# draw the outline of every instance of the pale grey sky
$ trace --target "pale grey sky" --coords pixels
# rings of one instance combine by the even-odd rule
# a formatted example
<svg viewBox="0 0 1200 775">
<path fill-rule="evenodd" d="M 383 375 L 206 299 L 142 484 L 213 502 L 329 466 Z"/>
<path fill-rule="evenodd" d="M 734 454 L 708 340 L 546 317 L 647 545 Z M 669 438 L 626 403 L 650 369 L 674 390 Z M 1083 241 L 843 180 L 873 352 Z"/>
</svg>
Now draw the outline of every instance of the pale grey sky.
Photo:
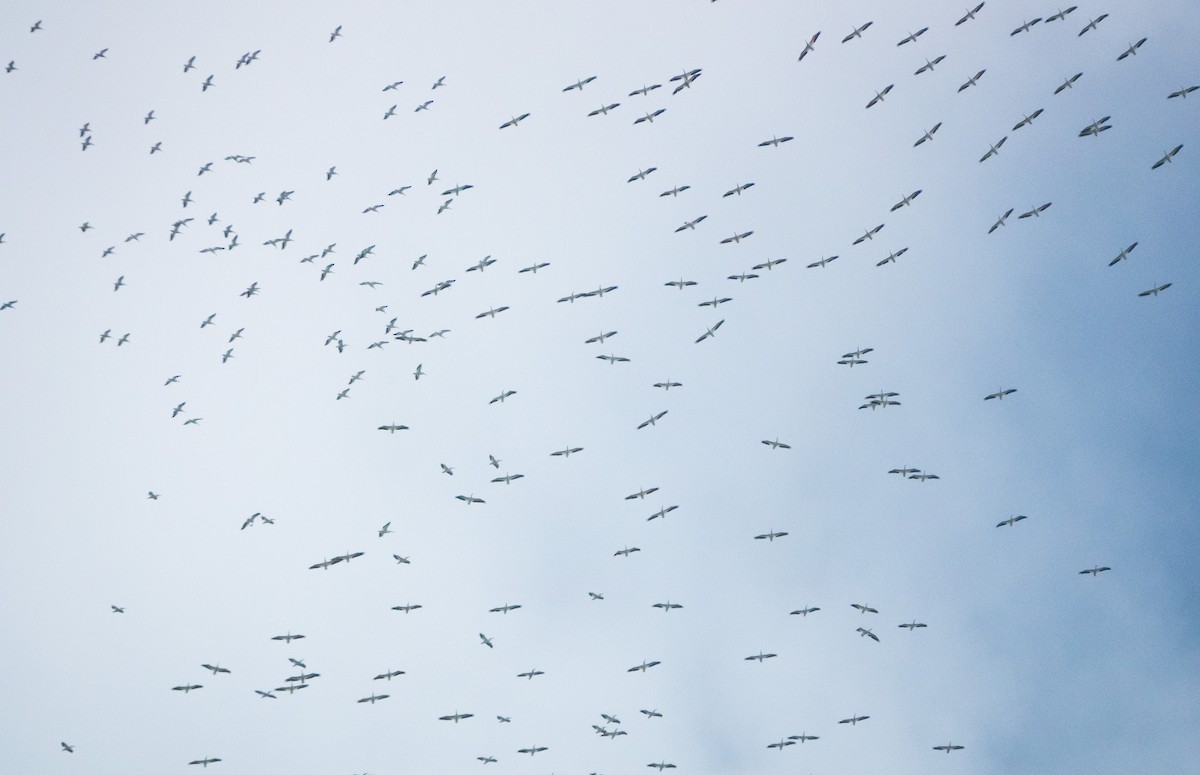
<svg viewBox="0 0 1200 775">
<path fill-rule="evenodd" d="M 0 771 L 48 773 L 186 772 L 207 756 L 221 773 L 626 773 L 665 761 L 682 773 L 1184 772 L 1195 763 L 1197 530 L 1196 265 L 1200 93 L 1167 95 L 1200 82 L 1190 33 L 1200 16 L 1188 2 L 1086 6 L 1012 36 L 1014 28 L 1057 7 L 991 0 L 966 24 L 959 3 L 620 2 L 581 4 L 524 1 L 295 7 L 283 4 L 9 3 L 0 17 L 0 117 L 5 179 L 1 198 L 0 310 L 0 501 L 8 550 L 0 572 Z M 320 673 L 296 694 L 259 698 L 302 672 Z M 897 392 L 900 406 L 858 409 L 879 392 Z M 353 551 L 364 555 L 321 571 L 308 566 Z M 887 472 L 908 467 L 940 477 L 922 482 Z M 1080 138 L 1080 130 L 1108 115 L 1111 130 Z M 820 739 L 768 749 L 802 732 Z M 860 347 L 866 364 L 837 364 Z"/>
</svg>

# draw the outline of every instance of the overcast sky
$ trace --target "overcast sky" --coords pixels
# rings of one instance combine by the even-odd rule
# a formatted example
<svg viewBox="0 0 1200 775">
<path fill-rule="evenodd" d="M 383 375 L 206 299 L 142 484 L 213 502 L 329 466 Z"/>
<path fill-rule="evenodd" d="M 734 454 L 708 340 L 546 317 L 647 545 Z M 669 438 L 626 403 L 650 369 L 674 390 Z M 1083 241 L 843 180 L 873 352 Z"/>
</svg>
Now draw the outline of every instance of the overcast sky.
<svg viewBox="0 0 1200 775">
<path fill-rule="evenodd" d="M 510 2 L 357 3 L 319 10 L 291 3 L 6 3 L 0 11 L 0 305 L 0 507 L 6 556 L 0 574 L 0 771 L 18 773 L 186 773 L 207 756 L 218 773 L 634 773 L 665 762 L 681 773 L 1184 772 L 1197 762 L 1199 415 L 1196 411 L 1200 92 L 1167 97 L 1200 81 L 1194 42 L 1200 11 L 1186 0 L 1090 4 L 1012 35 L 1024 22 L 1059 10 L 1037 2 L 991 0 L 965 24 L 961 3 L 620 0 L 613 3 Z M 312 672 L 302 692 L 272 691 Z"/>
</svg>

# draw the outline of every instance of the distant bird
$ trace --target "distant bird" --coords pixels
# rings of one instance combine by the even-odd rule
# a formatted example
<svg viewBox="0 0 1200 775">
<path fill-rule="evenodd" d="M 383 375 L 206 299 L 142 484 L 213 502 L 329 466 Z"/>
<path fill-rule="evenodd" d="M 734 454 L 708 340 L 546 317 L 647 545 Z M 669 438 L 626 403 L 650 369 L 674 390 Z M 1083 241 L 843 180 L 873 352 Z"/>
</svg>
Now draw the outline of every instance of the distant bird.
<svg viewBox="0 0 1200 775">
<path fill-rule="evenodd" d="M 662 663 L 659 661 L 644 661 L 640 664 L 627 669 L 627 672 L 635 672 L 639 671 L 644 672 L 650 668 Z"/>
<path fill-rule="evenodd" d="M 517 677 L 526 678 L 530 680 L 534 677 L 540 675 L 544 675 L 544 671 L 542 671 L 535 669 L 531 669 L 531 670 L 518 674 Z"/>
<path fill-rule="evenodd" d="M 937 132 L 941 125 L 940 121 L 928 130 L 915 142 L 913 147 L 917 147 L 927 141 L 931 141 L 933 139 L 933 135 Z"/>
<path fill-rule="evenodd" d="M 1066 16 L 1076 10 L 1078 6 L 1071 6 L 1064 10 L 1060 8 L 1055 14 L 1046 18 L 1044 22 L 1049 23 L 1058 20 L 1065 20 Z"/>
<path fill-rule="evenodd" d="M 845 724 L 856 725 L 858 722 L 869 719 L 869 716 L 858 716 L 856 715 L 839 721 L 838 724 Z"/>
<path fill-rule="evenodd" d="M 517 753 L 527 753 L 532 756 L 539 752 L 548 750 L 548 748 L 544 746 L 532 746 L 527 748 L 518 749 Z"/>
<path fill-rule="evenodd" d="M 1182 149 L 1183 145 L 1181 143 L 1171 150 L 1164 153 L 1163 157 L 1152 165 L 1152 169 L 1156 169 L 1167 163 L 1171 163 L 1175 155 Z"/>
<path fill-rule="evenodd" d="M 1007 219 L 1012 213 L 1014 209 L 1010 208 L 989 228 L 988 233 L 990 234 L 1000 227 L 1005 225 Z"/>
<path fill-rule="evenodd" d="M 650 174 L 657 170 L 657 167 L 651 167 L 644 169 L 639 169 L 638 172 L 626 181 L 630 183 L 636 180 L 643 180 Z"/>
<path fill-rule="evenodd" d="M 585 85 L 595 80 L 597 76 L 590 76 L 585 78 L 579 79 L 574 83 L 562 89 L 563 92 L 567 92 L 573 90 L 582 90 Z"/>
<path fill-rule="evenodd" d="M 773 136 L 770 140 L 766 140 L 758 143 L 758 147 L 764 147 L 768 146 L 777 147 L 781 144 L 795 139 L 791 136 L 778 137 L 773 135 Z"/>
<path fill-rule="evenodd" d="M 1095 30 L 1100 22 L 1101 22 L 1109 15 L 1105 13 L 1093 19 L 1090 19 L 1087 25 L 1078 33 L 1077 37 L 1081 36 L 1090 30 Z"/>
<path fill-rule="evenodd" d="M 472 495 L 456 495 L 455 498 L 466 503 L 467 505 L 471 505 L 473 503 L 487 503 L 483 499 L 477 498 Z"/>
<path fill-rule="evenodd" d="M 909 629 L 910 632 L 918 628 L 925 628 L 928 626 L 926 624 L 918 622 L 914 619 L 911 623 L 904 623 L 897 626 L 903 628 Z"/>
<path fill-rule="evenodd" d="M 181 691 L 186 694 L 193 690 L 203 688 L 203 686 L 198 684 L 186 684 L 173 687 L 172 688 L 173 691 Z"/>
<path fill-rule="evenodd" d="M 256 689 L 255 692 L 262 698 L 266 698 L 277 699 L 276 695 L 270 691 L 262 691 Z"/>
<path fill-rule="evenodd" d="M 828 257 L 823 257 L 817 261 L 807 265 L 807 268 L 823 268 L 830 262 L 836 260 L 839 256 L 835 255 Z"/>
<path fill-rule="evenodd" d="M 604 600 L 604 595 L 601 593 L 587 592 L 591 600 L 596 601 Z"/>
<path fill-rule="evenodd" d="M 1012 131 L 1015 131 L 1025 126 L 1031 125 L 1036 118 L 1042 114 L 1043 109 L 1039 108 L 1029 115 L 1023 115 L 1023 119 L 1013 127 Z"/>
<path fill-rule="evenodd" d="M 1031 28 L 1042 20 L 1041 17 L 1037 17 L 1031 20 L 1026 20 L 1019 26 L 1010 33 L 1011 37 L 1023 32 L 1029 32 Z"/>
<path fill-rule="evenodd" d="M 656 519 L 665 519 L 666 515 L 674 510 L 678 509 L 678 505 L 673 505 L 661 508 L 656 512 L 646 519 L 648 521 L 652 521 Z"/>
<path fill-rule="evenodd" d="M 273 636 L 271 640 L 281 641 L 288 643 L 294 640 L 306 638 L 301 634 L 291 634 L 290 632 L 284 635 Z"/>
<path fill-rule="evenodd" d="M 509 397 L 516 394 L 518 392 L 514 390 L 505 390 L 495 397 L 489 400 L 489 404 L 493 404 L 499 402 L 503 402 Z"/>
<path fill-rule="evenodd" d="M 1007 134 L 996 142 L 988 146 L 988 152 L 982 156 L 979 157 L 979 163 L 981 164 L 993 156 L 1000 154 L 1000 148 L 1008 138 Z"/>
<path fill-rule="evenodd" d="M 616 551 L 613 556 L 623 556 L 628 557 L 631 553 L 636 552 L 641 552 L 640 548 L 636 547 L 630 547 L 626 546 L 621 550 Z"/>
<path fill-rule="evenodd" d="M 408 426 L 393 423 L 388 425 L 378 427 L 378 430 L 384 430 L 390 433 L 394 433 L 398 430 L 407 430 Z"/>
<path fill-rule="evenodd" d="M 659 717 L 660 719 L 664 715 L 655 709 L 651 710 L 641 709 L 640 712 L 646 715 L 647 719 Z"/>
<path fill-rule="evenodd" d="M 337 38 L 342 36 L 342 26 L 339 24 L 331 34 L 329 40 L 330 43 L 334 42 Z"/>
<path fill-rule="evenodd" d="M 213 84 L 213 80 L 214 76 L 210 74 L 205 80 L 202 84 L 202 92 L 206 92 Z"/>
<path fill-rule="evenodd" d="M 148 499 L 152 499 L 155 500 L 159 499 L 160 495 L 152 491 L 148 491 Z"/>
<path fill-rule="evenodd" d="M 1004 526 L 1014 526 L 1016 522 L 1027 519 L 1027 515 L 1017 515 L 1015 516 L 1011 516 L 1007 519 L 997 523 L 996 527 L 998 528 Z"/>
<path fill-rule="evenodd" d="M 109 606 L 111 607 L 113 613 L 121 613 L 121 614 L 125 613 L 125 608 L 114 605 Z"/>
<path fill-rule="evenodd" d="M 583 447 L 569 447 L 550 453 L 551 456 L 557 456 L 568 457 L 572 454 L 583 451 Z"/>
<path fill-rule="evenodd" d="M 855 630 L 860 634 L 860 637 L 869 637 L 878 643 L 881 640 L 871 630 L 863 627 L 859 627 Z"/>
<path fill-rule="evenodd" d="M 919 75 L 925 72 L 934 70 L 936 65 L 943 61 L 947 57 L 944 55 L 940 55 L 932 60 L 926 59 L 925 65 L 923 65 L 914 72 L 914 75 Z"/>
<path fill-rule="evenodd" d="M 880 91 L 876 91 L 874 97 L 870 100 L 868 102 L 865 107 L 868 109 L 880 102 L 884 101 L 886 95 L 894 88 L 894 84 L 890 84 Z"/>
<path fill-rule="evenodd" d="M 778 532 L 773 530 L 767 533 L 758 535 L 754 537 L 757 540 L 765 539 L 772 543 L 776 538 L 780 538 L 788 535 L 788 532 Z"/>
<path fill-rule="evenodd" d="M 814 34 L 811 37 L 805 44 L 805 48 L 799 53 L 798 61 L 802 61 L 805 57 L 814 50 L 814 45 L 822 32 L 819 31 Z"/>
<path fill-rule="evenodd" d="M 872 25 L 873 21 L 869 21 L 853 29 L 853 31 L 842 39 L 843 44 L 855 38 L 861 38 L 862 33 Z"/>
<path fill-rule="evenodd" d="M 699 343 L 707 339 L 715 336 L 715 332 L 723 325 L 724 319 L 720 320 L 714 325 L 710 327 L 706 327 L 706 332 L 696 339 L 694 343 Z"/>
<path fill-rule="evenodd" d="M 215 665 L 211 665 L 206 663 L 200 666 L 211 671 L 215 675 L 219 673 L 232 673 L 229 669 L 221 667 L 219 664 Z"/>
<path fill-rule="evenodd" d="M 787 746 L 794 745 L 795 741 L 784 739 L 778 742 L 774 743 L 768 744 L 767 748 L 777 748 L 780 750 Z"/>
<path fill-rule="evenodd" d="M 897 46 L 902 46 L 908 43 L 914 42 L 930 28 L 924 27 L 914 33 L 911 32 L 904 38 L 897 43 Z"/>
<path fill-rule="evenodd" d="M 776 657 L 777 655 L 773 653 L 764 653 L 760 651 L 758 654 L 745 657 L 744 661 L 757 661 L 762 662 L 766 659 Z"/>
<path fill-rule="evenodd" d="M 880 224 L 876 227 L 865 230 L 864 234 L 853 241 L 852 245 L 856 245 L 868 240 L 873 239 L 876 234 L 886 225 L 884 224 Z"/>
<path fill-rule="evenodd" d="M 800 615 L 805 618 L 809 613 L 812 613 L 821 610 L 819 607 L 807 607 L 790 612 L 791 615 Z"/>
<path fill-rule="evenodd" d="M 773 449 L 791 449 L 790 445 L 779 441 L 777 436 L 775 440 L 762 440 L 761 443 L 770 447 Z"/>
<path fill-rule="evenodd" d="M 480 761 L 485 764 L 490 763 L 494 763 L 498 760 L 493 756 L 477 756 L 476 758 Z"/>
<path fill-rule="evenodd" d="M 529 117 L 531 113 L 524 113 L 519 116 L 512 116 L 509 121 L 504 122 L 499 128 L 502 129 L 511 126 L 516 126 L 523 120 Z"/>
<path fill-rule="evenodd" d="M 995 393 L 985 396 L 983 400 L 991 400 L 993 399 L 1002 400 L 1004 396 L 1017 392 L 1017 389 L 1002 389 Z"/>
<path fill-rule="evenodd" d="M 648 122 L 652 124 L 655 118 L 665 112 L 666 108 L 661 108 L 654 111 L 644 113 L 644 115 L 634 120 L 635 125 Z"/>
<path fill-rule="evenodd" d="M 481 640 L 481 645 L 485 645 L 490 648 L 494 647 L 492 639 L 491 639 L 484 634 L 483 633 L 479 633 Z"/>
<path fill-rule="evenodd" d="M 377 701 L 386 699 L 391 695 L 385 694 L 378 695 L 373 693 L 370 695 L 356 701 L 359 703 L 369 703 L 373 705 Z"/>
<path fill-rule="evenodd" d="M 1039 206 L 1035 206 L 1018 216 L 1021 219 L 1032 217 L 1040 217 L 1040 214 L 1050 207 L 1052 203 L 1048 202 Z"/>
<path fill-rule="evenodd" d="M 739 183 L 732 189 L 726 192 L 721 196 L 724 198 L 732 195 L 736 195 L 740 196 L 743 192 L 754 186 L 755 182 L 750 182 L 743 184 Z"/>
<path fill-rule="evenodd" d="M 397 554 L 392 554 L 393 558 L 397 561 L 397 564 L 411 564 L 411 563 L 408 557 L 404 557 Z"/>
<path fill-rule="evenodd" d="M 1148 290 L 1138 293 L 1138 297 L 1156 296 L 1161 292 L 1170 287 L 1173 283 L 1164 283 L 1166 284 L 1159 285 Z"/>
<path fill-rule="evenodd" d="M 854 603 L 850 605 L 854 608 L 858 609 L 861 614 L 870 613 L 878 613 L 878 610 L 864 604 Z"/>
<path fill-rule="evenodd" d="M 474 714 L 470 713 L 461 713 L 456 710 L 453 714 L 439 717 L 438 720 L 448 720 L 457 723 L 461 720 L 473 717 Z"/>
<path fill-rule="evenodd" d="M 934 746 L 933 750 L 945 751 L 948 755 L 952 751 L 957 750 L 961 750 L 965 747 L 961 745 L 955 745 L 948 743 L 949 744 L 938 746 Z"/>
<path fill-rule="evenodd" d="M 662 772 L 662 770 L 669 768 L 676 768 L 676 765 L 672 763 L 668 763 L 664 760 L 657 763 L 650 763 L 646 766 L 655 768 Z"/>
<path fill-rule="evenodd" d="M 933 479 L 941 479 L 938 475 L 930 473 L 922 472 L 909 475 L 908 479 L 924 482 Z"/>
<path fill-rule="evenodd" d="M 1177 97 L 1186 99 L 1187 95 L 1200 89 L 1200 86 L 1193 85 L 1195 86 L 1190 86 L 1171 93 L 1168 95 L 1168 99 L 1175 98 Z"/>
<path fill-rule="evenodd" d="M 677 603 L 673 603 L 668 600 L 666 603 L 656 603 L 651 606 L 653 607 L 661 609 L 665 612 L 668 612 L 673 609 L 683 609 L 682 605 Z"/>
<path fill-rule="evenodd" d="M 1119 262 L 1128 258 L 1130 253 L 1135 249 L 1139 242 L 1134 242 L 1123 250 L 1113 259 L 1109 262 L 1108 266 L 1112 266 Z"/>
<path fill-rule="evenodd" d="M 389 521 L 382 526 L 378 531 L 378 537 L 382 538 L 384 536 L 393 532 L 390 529 L 391 522 Z"/>
<path fill-rule="evenodd" d="M 207 756 L 201 759 L 190 761 L 188 765 L 194 765 L 198 764 L 205 768 L 211 763 L 221 762 L 221 759 L 217 757 L 209 757 Z"/>
<path fill-rule="evenodd" d="M 1082 76 L 1082 71 L 1070 77 L 1065 79 L 1063 83 L 1054 90 L 1054 94 L 1056 95 L 1067 89 L 1072 88 L 1075 82 Z"/>
<path fill-rule="evenodd" d="M 38 20 L 31 26 L 30 31 L 32 33 L 43 29 L 41 20 Z"/>
<path fill-rule="evenodd" d="M 150 124 L 148 123 L 156 118 L 154 110 L 150 110 L 144 118 L 144 124 Z"/>
<path fill-rule="evenodd" d="M 1138 49 L 1146 42 L 1147 38 L 1143 37 L 1135 43 L 1130 44 L 1126 50 L 1117 57 L 1117 61 L 1120 61 L 1132 55 L 1136 55 Z"/>
<path fill-rule="evenodd" d="M 400 611 L 406 614 L 424 607 L 420 604 L 409 604 L 394 606 L 390 609 Z"/>
<path fill-rule="evenodd" d="M 958 88 L 958 92 L 961 92 L 969 87 L 977 85 L 979 79 L 986 73 L 986 69 L 978 71 L 974 76 L 971 77 Z"/>
<path fill-rule="evenodd" d="M 984 6 L 986 2 L 980 2 L 975 8 L 967 10 L 966 14 L 955 23 L 955 26 L 959 26 L 969 20 L 973 20 L 975 16 Z"/>
<path fill-rule="evenodd" d="M 1093 136 L 1099 137 L 1100 133 L 1112 128 L 1107 123 L 1111 117 L 1107 116 L 1094 121 L 1078 133 L 1078 137 Z"/>
<path fill-rule="evenodd" d="M 106 54 L 109 49 L 105 48 L 99 51 L 93 55 L 93 61 L 101 58 L 106 58 Z"/>
<path fill-rule="evenodd" d="M 503 605 L 495 608 L 489 609 L 489 612 L 499 612 L 503 614 L 507 614 L 507 612 L 521 608 L 522 604 L 509 604 L 507 603 Z"/>
<path fill-rule="evenodd" d="M 1101 572 L 1108 571 L 1112 568 L 1105 566 L 1094 566 L 1093 568 L 1079 571 L 1079 575 L 1085 575 L 1089 574 L 1095 577 Z"/>
<path fill-rule="evenodd" d="M 114 283 L 114 287 L 113 288 L 114 292 L 118 290 L 125 285 L 124 280 L 124 275 L 120 275 Z"/>
</svg>

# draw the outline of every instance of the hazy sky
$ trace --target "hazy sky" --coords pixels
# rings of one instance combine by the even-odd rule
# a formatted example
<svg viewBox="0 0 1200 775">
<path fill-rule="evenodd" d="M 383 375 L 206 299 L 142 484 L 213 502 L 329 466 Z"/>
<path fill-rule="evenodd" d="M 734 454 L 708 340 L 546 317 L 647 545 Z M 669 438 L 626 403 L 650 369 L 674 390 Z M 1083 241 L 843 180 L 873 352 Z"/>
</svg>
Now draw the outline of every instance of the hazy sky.
<svg viewBox="0 0 1200 775">
<path fill-rule="evenodd" d="M 1187 772 L 1197 760 L 1200 413 L 1195 412 L 1200 93 L 1167 97 L 1200 81 L 1194 42 L 1200 11 L 1185 0 L 1085 6 L 1010 35 L 1055 6 L 991 0 L 966 24 L 960 2 L 513 2 L 357 3 L 319 9 L 282 3 L 6 3 L 0 13 L 1 231 L 0 344 L 0 506 L 6 547 L 0 591 L 0 771 L 18 773 L 183 773 L 208 756 L 216 773 L 633 773 L 663 761 L 682 773 Z M 311 672 L 304 690 L 259 697 Z M 767 748 L 801 733 L 820 739 Z M 361 551 L 323 571 L 310 565 Z M 870 408 L 878 392 L 900 404 Z"/>
</svg>

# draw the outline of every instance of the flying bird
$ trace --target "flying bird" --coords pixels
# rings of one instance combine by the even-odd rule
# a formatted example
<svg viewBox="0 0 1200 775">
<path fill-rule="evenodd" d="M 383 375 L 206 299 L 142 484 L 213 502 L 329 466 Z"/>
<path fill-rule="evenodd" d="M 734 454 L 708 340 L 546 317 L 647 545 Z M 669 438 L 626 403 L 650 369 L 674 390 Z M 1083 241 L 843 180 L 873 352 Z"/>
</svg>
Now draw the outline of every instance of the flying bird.
<svg viewBox="0 0 1200 775">
<path fill-rule="evenodd" d="M 802 61 L 810 52 L 814 51 L 814 45 L 822 32 L 818 31 L 806 42 L 805 47 L 801 52 L 798 58 L 798 61 Z"/>
<path fill-rule="evenodd" d="M 1014 526 L 1019 521 L 1027 519 L 1027 515 L 1019 515 L 1011 516 L 1010 517 L 996 524 L 997 528 L 1004 526 Z"/>
<path fill-rule="evenodd" d="M 1132 55 L 1136 55 L 1138 49 L 1146 42 L 1147 38 L 1143 37 L 1135 43 L 1130 44 L 1126 50 L 1117 57 L 1117 61 L 1123 60 Z"/>
<path fill-rule="evenodd" d="M 1171 150 L 1164 153 L 1163 157 L 1152 165 L 1152 169 L 1156 169 L 1167 163 L 1171 163 L 1175 155 L 1182 149 L 1183 145 L 1181 143 Z"/>
<path fill-rule="evenodd" d="M 795 610 L 790 612 L 790 615 L 800 615 L 805 618 L 809 613 L 812 613 L 821 610 L 819 607 L 806 607 L 801 609 Z"/>
<path fill-rule="evenodd" d="M 1166 283 L 1138 293 L 1139 297 L 1157 296 L 1161 292 L 1170 287 L 1173 283 Z"/>
<path fill-rule="evenodd" d="M 874 97 L 870 100 L 868 102 L 865 107 L 868 109 L 878 103 L 884 101 L 886 95 L 894 88 L 894 84 L 890 84 L 880 91 L 876 91 Z"/>
<path fill-rule="evenodd" d="M 924 65 L 917 69 L 914 73 L 914 75 L 919 75 L 925 72 L 934 70 L 936 65 L 943 61 L 947 57 L 944 55 L 940 55 L 932 60 L 927 59 Z"/>
<path fill-rule="evenodd" d="M 511 126 L 517 126 L 519 122 L 529 117 L 531 113 L 524 113 L 519 116 L 512 116 L 509 121 L 504 122 L 499 128 L 502 129 Z"/>
<path fill-rule="evenodd" d="M 869 637 L 876 642 L 880 642 L 880 640 L 870 629 L 859 627 L 855 630 L 860 634 L 860 637 Z"/>
<path fill-rule="evenodd" d="M 1074 83 L 1082 76 L 1082 71 L 1070 77 L 1065 79 L 1063 83 L 1054 90 L 1054 94 L 1056 95 L 1069 88 L 1073 88 Z"/>
<path fill-rule="evenodd" d="M 955 23 L 955 27 L 963 24 L 969 20 L 973 20 L 975 16 L 984 6 L 986 2 L 980 2 L 975 8 L 967 10 L 966 14 Z"/>
<path fill-rule="evenodd" d="M 927 141 L 931 141 L 933 139 L 933 135 L 937 132 L 941 125 L 940 121 L 928 130 L 915 142 L 913 147 L 917 147 Z"/>
<path fill-rule="evenodd" d="M 1134 242 L 1123 250 L 1113 259 L 1109 262 L 1108 266 L 1112 266 L 1119 262 L 1128 258 L 1130 253 L 1135 249 L 1139 242 Z"/>
<path fill-rule="evenodd" d="M 842 39 L 842 44 L 846 43 L 855 38 L 861 38 L 862 33 L 872 25 L 873 21 L 869 21 L 853 29 L 853 31 Z"/>
<path fill-rule="evenodd" d="M 1001 389 L 1000 391 L 988 395 L 984 397 L 984 400 L 991 400 L 993 399 L 1002 400 L 1004 396 L 1017 392 L 1017 389 Z"/>
<path fill-rule="evenodd" d="M 1019 26 L 1010 33 L 1011 37 L 1023 32 L 1029 32 L 1033 26 L 1042 21 L 1041 17 L 1037 17 L 1031 20 L 1026 20 Z"/>
<path fill-rule="evenodd" d="M 1094 566 L 1093 568 L 1079 571 L 1079 575 L 1085 575 L 1089 574 L 1095 577 L 1101 572 L 1108 571 L 1112 568 L 1105 566 Z"/>
<path fill-rule="evenodd" d="M 982 69 L 973 76 L 971 77 L 958 88 L 958 92 L 961 92 L 969 87 L 977 85 L 979 79 L 983 76 L 987 69 Z"/>
<path fill-rule="evenodd" d="M 949 744 L 938 746 L 934 746 L 933 750 L 945 751 L 948 755 L 952 751 L 961 750 L 965 747 L 961 745 L 955 745 L 948 743 Z"/>
<path fill-rule="evenodd" d="M 1047 24 L 1057 20 L 1065 20 L 1066 16 L 1076 10 L 1078 6 L 1071 6 L 1064 10 L 1060 8 L 1057 13 L 1044 19 Z"/>
<path fill-rule="evenodd" d="M 908 43 L 914 42 L 930 28 L 924 27 L 914 33 L 911 32 L 904 38 L 897 43 L 897 46 L 902 46 Z"/>
<path fill-rule="evenodd" d="M 1087 31 L 1096 29 L 1098 24 L 1106 18 L 1109 14 L 1105 13 L 1093 19 L 1090 19 L 1087 25 L 1078 33 L 1077 37 L 1084 35 Z"/>
</svg>

